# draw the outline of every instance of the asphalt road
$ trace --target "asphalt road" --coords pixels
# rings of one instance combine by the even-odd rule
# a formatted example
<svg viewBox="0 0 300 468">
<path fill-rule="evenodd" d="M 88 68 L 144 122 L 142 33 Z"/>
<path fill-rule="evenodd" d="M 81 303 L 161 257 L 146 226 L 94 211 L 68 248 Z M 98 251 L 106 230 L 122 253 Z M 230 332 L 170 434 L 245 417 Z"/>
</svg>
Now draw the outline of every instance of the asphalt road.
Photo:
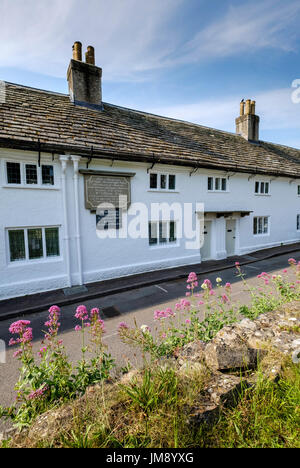
<svg viewBox="0 0 300 468">
<path fill-rule="evenodd" d="M 105 327 L 106 327 L 105 342 L 109 350 L 116 360 L 118 367 L 125 366 L 128 361 L 134 364 L 140 364 L 140 358 L 137 351 L 130 349 L 120 341 L 117 331 L 120 321 L 126 321 L 129 325 L 133 325 L 135 318 L 139 326 L 145 324 L 154 327 L 153 311 L 159 308 L 173 307 L 177 301 L 186 295 L 186 280 L 181 279 L 143 288 L 85 302 L 88 308 L 97 307 L 104 311 Z M 80 303 L 62 308 L 61 327 L 62 338 L 70 359 L 75 362 L 81 358 L 81 352 L 80 338 L 74 330 L 77 321 L 74 317 L 75 310 Z M 0 364 L 0 405 L 10 405 L 14 399 L 14 385 L 18 378 L 18 372 L 19 362 L 13 358 L 14 348 L 7 348 L 6 357 L 6 364 Z M 289 258 L 293 257 L 300 261 L 300 251 L 293 254 L 287 254 L 242 267 L 251 285 L 260 284 L 257 275 L 263 271 L 270 273 L 279 274 L 281 270 L 287 267 Z M 200 285 L 207 276 L 215 284 L 216 277 L 221 277 L 224 282 L 231 282 L 233 286 L 233 296 L 235 300 L 246 304 L 249 300 L 249 296 L 239 278 L 236 277 L 236 270 L 234 268 L 205 276 L 199 277 Z M 26 316 L 26 320 L 31 321 L 34 337 L 34 352 L 40 349 L 39 343 L 48 313 L 45 311 L 31 316 Z M 8 330 L 12 320 L 0 322 L 0 338 L 8 345 L 10 337 Z"/>
</svg>

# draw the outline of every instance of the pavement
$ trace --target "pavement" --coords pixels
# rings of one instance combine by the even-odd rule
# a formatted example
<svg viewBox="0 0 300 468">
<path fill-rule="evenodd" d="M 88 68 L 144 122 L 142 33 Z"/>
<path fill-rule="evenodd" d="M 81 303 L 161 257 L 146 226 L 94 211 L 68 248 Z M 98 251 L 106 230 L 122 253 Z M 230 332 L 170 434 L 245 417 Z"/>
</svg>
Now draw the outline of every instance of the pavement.
<svg viewBox="0 0 300 468">
<path fill-rule="evenodd" d="M 103 281 L 86 285 L 82 289 L 73 288 L 74 294 L 72 294 L 72 290 L 67 291 L 67 296 L 63 289 L 32 295 L 26 296 L 0 301 L 0 321 L 25 316 L 44 311 L 55 304 L 61 307 L 82 303 L 95 299 L 103 298 L 130 291 L 137 291 L 149 287 L 163 284 L 186 278 L 191 271 L 195 271 L 199 275 L 205 275 L 234 268 L 237 261 L 243 266 L 284 255 L 292 254 L 296 252 L 300 252 L 300 243 L 295 243 L 258 251 L 245 256 L 236 256 L 223 260 L 215 260 L 203 262 L 199 264 L 173 268 L 151 272 Z M 113 310 L 107 310 L 103 318 L 111 318 L 115 315 Z"/>
</svg>

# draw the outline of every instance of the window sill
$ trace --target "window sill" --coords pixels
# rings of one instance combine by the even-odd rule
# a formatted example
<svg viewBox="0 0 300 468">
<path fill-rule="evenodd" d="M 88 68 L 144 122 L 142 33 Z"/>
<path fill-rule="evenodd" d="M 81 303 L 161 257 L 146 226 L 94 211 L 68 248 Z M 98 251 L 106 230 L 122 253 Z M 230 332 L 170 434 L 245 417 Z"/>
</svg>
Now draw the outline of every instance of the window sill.
<svg viewBox="0 0 300 468">
<path fill-rule="evenodd" d="M 179 193 L 181 192 L 175 190 L 171 190 L 155 189 L 148 189 L 148 192 L 155 193 Z"/>
<path fill-rule="evenodd" d="M 255 194 L 255 196 L 262 197 L 271 197 L 271 194 Z"/>
<path fill-rule="evenodd" d="M 152 250 L 156 250 L 172 248 L 176 248 L 180 246 L 181 245 L 177 242 L 175 243 L 170 243 L 155 245 L 149 245 L 149 248 Z"/>
<path fill-rule="evenodd" d="M 63 261 L 63 259 L 60 255 L 56 257 L 42 258 L 41 259 L 33 260 L 22 260 L 8 263 L 8 267 L 11 268 L 19 267 L 19 266 L 23 267 L 27 266 L 45 264 L 58 263 Z"/>
<path fill-rule="evenodd" d="M 226 191 L 218 190 L 207 190 L 207 193 L 211 193 L 222 194 L 227 194 L 231 192 L 227 190 Z"/>
<path fill-rule="evenodd" d="M 61 189 L 57 186 L 53 186 L 47 185 L 43 186 L 37 185 L 30 185 L 12 184 L 8 184 L 0 186 L 5 189 L 17 189 L 36 190 L 51 190 L 58 191 Z"/>
<path fill-rule="evenodd" d="M 253 235 L 255 238 L 260 237 L 269 237 L 270 235 L 270 233 L 266 233 L 268 234 L 253 234 Z"/>
</svg>

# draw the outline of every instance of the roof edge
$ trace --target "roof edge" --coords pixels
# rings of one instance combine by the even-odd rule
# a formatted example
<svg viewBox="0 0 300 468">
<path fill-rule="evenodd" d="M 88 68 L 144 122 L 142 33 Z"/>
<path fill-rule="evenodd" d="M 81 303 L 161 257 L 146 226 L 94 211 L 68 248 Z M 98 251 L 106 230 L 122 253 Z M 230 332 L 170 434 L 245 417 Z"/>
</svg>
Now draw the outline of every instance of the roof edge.
<svg viewBox="0 0 300 468">
<path fill-rule="evenodd" d="M 82 147 L 67 145 L 49 144 L 38 141 L 34 141 L 0 138 L 0 148 L 13 149 L 17 149 L 25 151 L 33 151 L 54 154 L 74 154 L 89 159 L 107 159 L 116 161 L 139 162 L 171 165 L 181 167 L 190 167 L 196 169 L 208 169 L 221 171 L 247 174 L 268 175 L 274 177 L 283 177 L 293 179 L 300 179 L 300 175 L 276 171 L 269 171 L 259 168 L 252 169 L 244 166 L 229 164 L 221 167 L 217 164 L 202 163 L 195 159 L 176 159 L 176 155 L 168 157 L 164 156 L 159 158 L 150 153 L 137 153 L 133 154 L 124 151 L 116 153 L 99 148 L 98 149 L 93 146 L 84 148 Z"/>
</svg>

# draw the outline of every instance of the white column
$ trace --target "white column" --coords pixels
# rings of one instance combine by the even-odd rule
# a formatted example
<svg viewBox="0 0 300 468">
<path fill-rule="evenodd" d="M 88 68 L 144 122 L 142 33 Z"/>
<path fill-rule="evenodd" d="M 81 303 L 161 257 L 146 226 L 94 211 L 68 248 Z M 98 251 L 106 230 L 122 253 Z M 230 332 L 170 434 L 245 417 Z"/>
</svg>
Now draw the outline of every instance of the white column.
<svg viewBox="0 0 300 468">
<path fill-rule="evenodd" d="M 72 285 L 71 275 L 70 258 L 70 243 L 68 217 L 67 203 L 66 180 L 66 175 L 67 163 L 69 159 L 69 156 L 61 155 L 60 158 L 62 173 L 61 171 L 62 191 L 63 208 L 64 218 L 64 245 L 65 259 L 67 274 L 67 282 L 69 287 L 73 286 Z"/>
<path fill-rule="evenodd" d="M 81 244 L 80 220 L 79 192 L 79 162 L 81 158 L 80 156 L 71 156 L 73 162 L 74 168 L 74 184 L 75 214 L 75 218 L 76 232 L 75 236 L 77 248 L 78 271 L 79 285 L 83 285 L 82 257 Z"/>
</svg>

